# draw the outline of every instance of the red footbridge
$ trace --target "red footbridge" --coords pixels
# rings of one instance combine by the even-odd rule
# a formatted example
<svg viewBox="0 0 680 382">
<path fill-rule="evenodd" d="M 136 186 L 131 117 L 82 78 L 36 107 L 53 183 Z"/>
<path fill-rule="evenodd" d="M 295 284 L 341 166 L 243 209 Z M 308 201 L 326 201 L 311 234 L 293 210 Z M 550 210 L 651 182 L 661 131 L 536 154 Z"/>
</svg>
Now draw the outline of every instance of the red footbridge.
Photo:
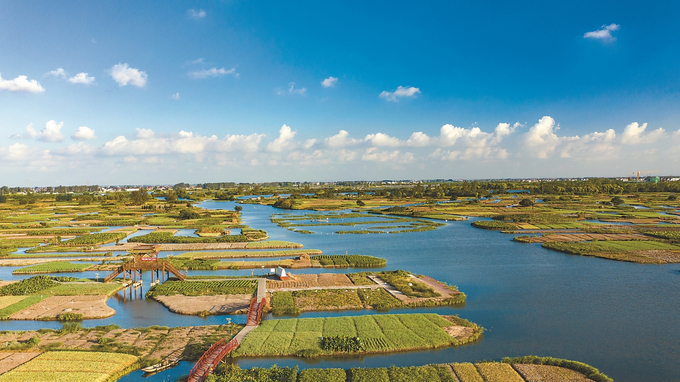
<svg viewBox="0 0 680 382">
<path fill-rule="evenodd" d="M 208 375 L 212 373 L 222 359 L 228 354 L 235 349 L 246 334 L 259 325 L 261 318 L 263 308 L 266 302 L 266 298 L 262 298 L 259 302 L 255 296 L 251 301 L 249 308 L 246 327 L 238 334 L 227 343 L 223 338 L 211 346 L 201 357 L 191 370 L 189 375 L 188 382 L 203 382 Z"/>
</svg>

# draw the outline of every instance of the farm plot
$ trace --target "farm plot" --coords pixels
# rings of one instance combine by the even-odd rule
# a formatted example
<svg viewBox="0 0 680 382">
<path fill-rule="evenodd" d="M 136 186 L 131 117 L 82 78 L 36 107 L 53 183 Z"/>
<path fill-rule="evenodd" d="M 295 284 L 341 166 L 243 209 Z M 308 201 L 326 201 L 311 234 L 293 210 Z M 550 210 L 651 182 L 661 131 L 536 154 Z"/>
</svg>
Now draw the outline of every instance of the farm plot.
<svg viewBox="0 0 680 382">
<path fill-rule="evenodd" d="M 61 352 L 47 352 L 0 376 L 0 382 L 50 381 L 59 382 L 103 382 L 131 366 L 137 361 L 137 357 L 125 354 L 111 353 L 59 351 Z"/>
<path fill-rule="evenodd" d="M 311 256 L 311 261 L 318 261 L 323 267 L 352 267 L 361 268 L 382 267 L 386 265 L 386 260 L 384 259 L 370 256 L 358 255 L 319 255 L 317 256 Z"/>
<path fill-rule="evenodd" d="M 73 263 L 65 261 L 55 261 L 35 265 L 17 269 L 12 272 L 14 274 L 34 274 L 49 273 L 72 272 L 82 272 L 88 268 L 93 264 L 83 263 Z"/>
<path fill-rule="evenodd" d="M 169 281 L 155 286 L 147 293 L 147 297 L 152 297 L 166 295 L 170 296 L 180 294 L 186 296 L 226 295 L 235 294 L 248 294 L 252 295 L 256 289 L 257 281 L 248 279 L 235 279 L 231 280 L 209 281 Z"/>
<path fill-rule="evenodd" d="M 267 320 L 245 338 L 244 342 L 234 353 L 239 356 L 270 356 L 324 354 L 385 352 L 419 349 L 437 348 L 456 344 L 457 340 L 447 333 L 443 328 L 451 326 L 451 322 L 435 314 L 401 314 L 395 315 L 315 318 L 303 319 Z M 325 346 L 324 341 L 332 339 L 333 346 Z"/>
<path fill-rule="evenodd" d="M 80 236 L 63 242 L 59 245 L 66 246 L 76 246 L 97 245 L 114 242 L 114 241 L 123 239 L 128 235 L 134 231 L 129 231 L 116 232 L 112 232 L 96 233 Z"/>
</svg>

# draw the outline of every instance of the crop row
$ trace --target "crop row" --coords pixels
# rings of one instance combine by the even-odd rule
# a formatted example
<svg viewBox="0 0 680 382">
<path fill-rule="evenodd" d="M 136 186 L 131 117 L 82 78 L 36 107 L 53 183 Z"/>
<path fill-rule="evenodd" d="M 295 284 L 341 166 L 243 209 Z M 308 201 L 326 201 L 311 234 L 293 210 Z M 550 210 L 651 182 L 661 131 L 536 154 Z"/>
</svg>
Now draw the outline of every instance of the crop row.
<svg viewBox="0 0 680 382">
<path fill-rule="evenodd" d="M 57 283 L 47 276 L 35 276 L 28 279 L 21 280 L 21 281 L 4 286 L 0 288 L 0 296 L 5 296 L 12 295 L 17 296 L 34 294 L 58 285 Z"/>
<path fill-rule="evenodd" d="M 273 356 L 280 355 L 329 354 L 336 352 L 375 351 L 388 351 L 433 348 L 454 344 L 455 340 L 442 329 L 443 326 L 448 326 L 452 323 L 434 314 L 387 315 L 301 319 L 267 320 L 245 338 L 244 342 L 235 352 L 240 355 L 250 355 Z M 336 336 L 338 343 L 332 342 L 336 350 L 324 349 L 323 339 Z M 364 344 L 360 347 L 346 344 L 352 342 L 351 338 L 357 338 Z"/>
<path fill-rule="evenodd" d="M 91 266 L 91 264 L 85 263 L 73 263 L 65 261 L 55 261 L 26 267 L 14 270 L 12 273 L 15 274 L 24 274 L 47 273 L 70 272 L 79 272 L 84 270 Z"/>
<path fill-rule="evenodd" d="M 241 294 L 252 294 L 255 290 L 256 285 L 254 280 L 232 279 L 234 280 L 208 281 L 169 281 L 155 286 L 147 293 L 147 297 L 151 297 L 163 295 L 172 295 L 181 294 L 187 296 L 214 295 Z"/>
<path fill-rule="evenodd" d="M 250 239 L 245 235 L 229 235 L 214 237 L 200 237 L 178 236 L 174 236 L 172 232 L 163 231 L 161 232 L 154 232 L 144 235 L 129 238 L 127 242 L 135 242 L 152 244 L 169 243 L 216 243 L 239 242 L 246 242 Z"/>
<path fill-rule="evenodd" d="M 62 351 L 58 352 L 46 352 L 16 368 L 0 376 L 0 382 L 18 382 L 45 381 L 68 382 L 103 382 L 125 369 L 137 361 L 137 357 L 124 354 L 112 353 Z"/>
<path fill-rule="evenodd" d="M 131 232 L 127 231 L 128 232 L 112 232 L 96 233 L 85 235 L 79 236 L 75 238 L 62 242 L 61 245 L 68 246 L 95 245 L 97 245 L 116 241 L 124 238 Z"/>
<path fill-rule="evenodd" d="M 359 255 L 320 255 L 316 256 L 312 256 L 311 259 L 319 261 L 324 266 L 349 267 L 381 267 L 386 265 L 386 260 L 384 259 L 371 256 Z"/>
</svg>

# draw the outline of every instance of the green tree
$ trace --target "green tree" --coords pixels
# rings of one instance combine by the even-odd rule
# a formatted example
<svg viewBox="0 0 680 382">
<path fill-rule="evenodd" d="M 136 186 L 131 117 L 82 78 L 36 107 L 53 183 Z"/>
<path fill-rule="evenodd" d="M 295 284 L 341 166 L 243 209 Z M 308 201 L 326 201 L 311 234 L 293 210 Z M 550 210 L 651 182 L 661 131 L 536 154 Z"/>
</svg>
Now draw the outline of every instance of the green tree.
<svg viewBox="0 0 680 382">
<path fill-rule="evenodd" d="M 526 198 L 523 198 L 519 203 L 520 206 L 523 207 L 530 207 L 534 205 L 534 201 L 530 199 Z"/>
<path fill-rule="evenodd" d="M 612 198 L 610 202 L 612 203 L 610 204 L 617 206 L 623 204 L 624 204 L 624 200 L 620 197 L 616 196 Z"/>
<path fill-rule="evenodd" d="M 145 203 L 148 199 L 149 196 L 146 190 L 147 189 L 141 188 L 140 190 L 134 191 L 130 193 L 130 197 L 132 205 L 141 205 Z"/>
</svg>

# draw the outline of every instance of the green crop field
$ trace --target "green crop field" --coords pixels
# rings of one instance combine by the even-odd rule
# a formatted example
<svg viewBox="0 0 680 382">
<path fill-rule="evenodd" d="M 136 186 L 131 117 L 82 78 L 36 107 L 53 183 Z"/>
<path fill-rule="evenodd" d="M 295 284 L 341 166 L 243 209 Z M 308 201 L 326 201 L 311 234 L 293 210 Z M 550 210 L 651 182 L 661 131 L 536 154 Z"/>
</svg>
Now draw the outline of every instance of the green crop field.
<svg viewBox="0 0 680 382">
<path fill-rule="evenodd" d="M 63 261 L 55 261 L 26 267 L 14 270 L 12 273 L 15 274 L 31 274 L 48 273 L 71 272 L 80 272 L 86 269 L 91 266 L 91 264 L 85 263 L 74 263 Z"/>
<path fill-rule="evenodd" d="M 387 261 L 384 259 L 371 256 L 357 255 L 318 255 L 316 256 L 311 256 L 311 260 L 315 261 L 319 261 L 321 265 L 331 267 L 353 267 L 362 268 L 381 267 L 385 266 Z"/>
<path fill-rule="evenodd" d="M 60 245 L 65 246 L 77 246 L 94 245 L 98 245 L 112 242 L 122 239 L 134 231 L 125 231 L 121 232 L 116 232 L 94 233 L 87 235 L 83 235 L 60 243 Z"/>
<path fill-rule="evenodd" d="M 115 353 L 61 351 L 57 352 L 46 352 L 8 372 L 0 375 L 0 382 L 25 382 L 40 381 L 63 382 L 105 382 L 120 374 L 137 362 L 137 357 L 131 355 Z"/>
<path fill-rule="evenodd" d="M 400 314 L 398 315 L 382 315 L 274 320 L 266 320 L 246 337 L 234 354 L 241 356 L 275 356 L 309 354 L 331 354 L 338 353 L 323 349 L 323 338 L 337 336 L 356 337 L 361 344 L 360 353 L 373 352 L 386 352 L 413 349 L 437 348 L 456 344 L 456 340 L 444 331 L 442 327 L 455 325 L 437 314 Z"/>
<path fill-rule="evenodd" d="M 174 295 L 181 294 L 187 296 L 216 295 L 239 294 L 253 294 L 256 288 L 257 281 L 248 279 L 230 279 L 232 280 L 209 281 L 175 281 L 171 280 L 155 286 L 147 293 L 147 297 L 151 297 L 165 295 Z"/>
<path fill-rule="evenodd" d="M 175 257 L 201 258 L 208 259 L 230 258 L 253 257 L 274 257 L 299 256 L 304 254 L 313 255 L 321 254 L 322 250 L 312 249 L 297 249 L 293 250 L 283 250 L 261 251 L 226 251 L 204 252 L 185 252 Z"/>
</svg>

